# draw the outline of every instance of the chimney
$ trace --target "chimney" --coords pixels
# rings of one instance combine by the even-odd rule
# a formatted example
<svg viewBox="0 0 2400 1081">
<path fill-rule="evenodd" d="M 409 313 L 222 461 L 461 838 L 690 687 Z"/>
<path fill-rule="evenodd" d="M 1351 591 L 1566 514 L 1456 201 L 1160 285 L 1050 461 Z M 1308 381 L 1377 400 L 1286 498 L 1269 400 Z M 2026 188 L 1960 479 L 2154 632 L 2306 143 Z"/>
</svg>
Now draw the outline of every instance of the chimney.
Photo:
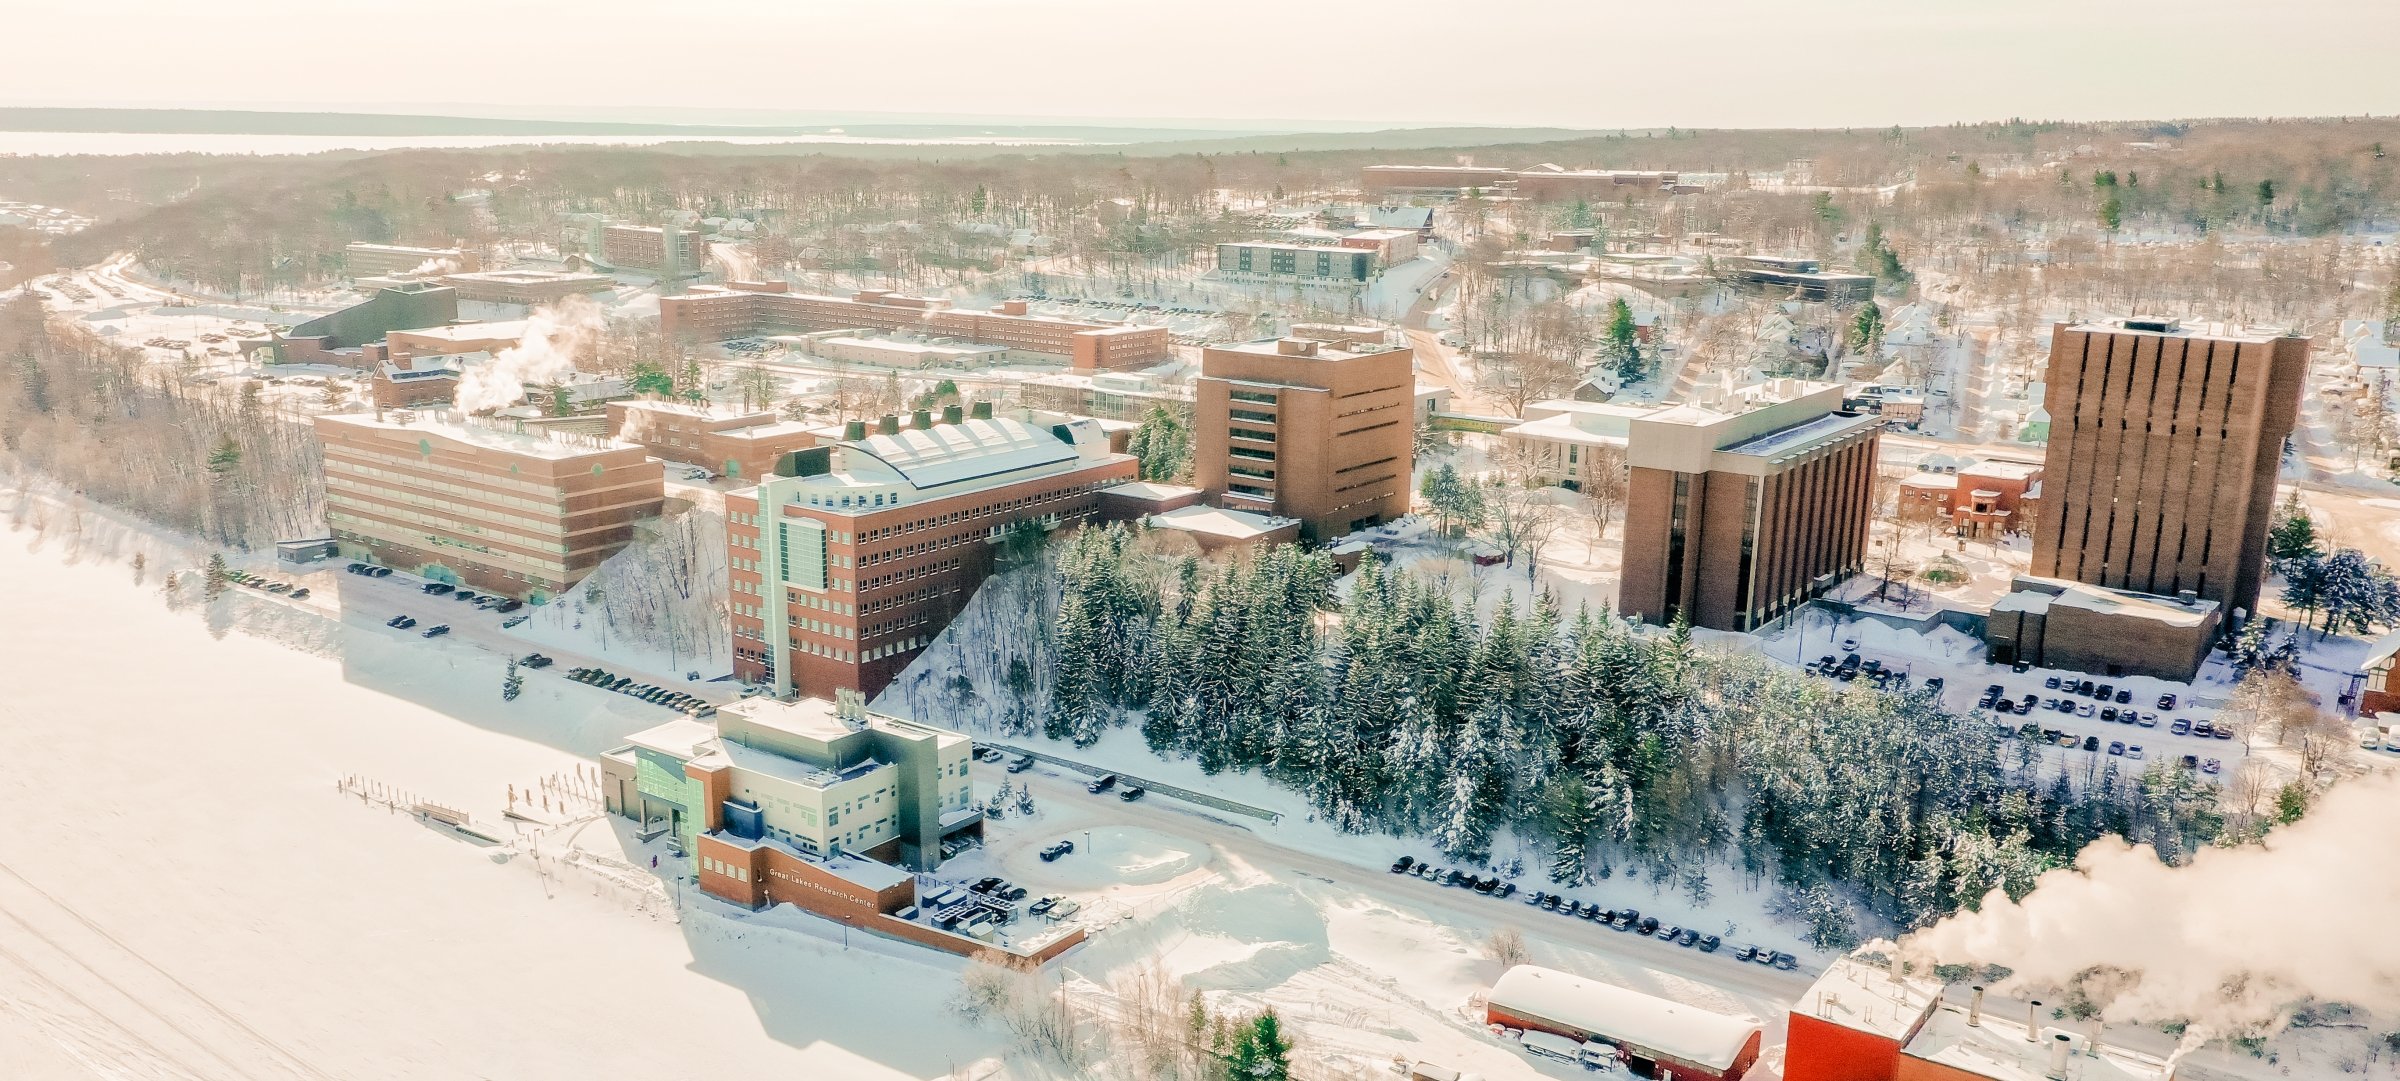
<svg viewBox="0 0 2400 1081">
<path fill-rule="evenodd" d="M 2072 1037 L 2065 1033 L 2054 1033 L 2051 1040 L 2048 1065 L 2045 1075 L 2051 1081 L 2066 1081 L 2068 1063 L 2072 1050 Z"/>
<path fill-rule="evenodd" d="M 970 419 L 985 420 L 993 420 L 993 404 L 988 400 L 978 400 L 972 404 L 970 411 Z"/>
<path fill-rule="evenodd" d="M 2088 1057 L 2099 1058 L 2102 1053 L 2104 1019 L 2095 1017 L 2085 1050 Z"/>
<path fill-rule="evenodd" d="M 854 419 L 846 422 L 843 438 L 848 441 L 856 441 L 865 439 L 867 434 L 866 421 L 859 419 Z"/>
<path fill-rule="evenodd" d="M 914 410 L 911 419 L 911 426 L 917 430 L 927 430 L 933 426 L 932 413 L 925 409 Z"/>
<path fill-rule="evenodd" d="M 942 423 L 949 425 L 956 425 L 962 423 L 964 412 L 961 406 L 956 403 L 944 406 L 942 416 Z"/>
<path fill-rule="evenodd" d="M 2028 1006 L 2026 1026 L 2026 1042 L 2038 1042 L 2039 1036 L 2039 1012 L 2042 1005 L 2041 1001 L 2037 999 L 2028 1001 Z"/>
<path fill-rule="evenodd" d="M 1277 341 L 1277 351 L 1280 355 L 1296 357 L 1312 357 L 1317 355 L 1318 344 L 1315 340 L 1284 338 Z"/>
<path fill-rule="evenodd" d="M 1971 990 L 1970 1005 L 1968 1013 L 1967 1025 L 1971 1027 L 1979 1027 L 1982 1007 L 1985 994 L 1985 989 L 1983 985 L 1972 985 Z"/>
<path fill-rule="evenodd" d="M 896 414 L 884 414 L 877 423 L 876 431 L 880 434 L 889 435 L 896 435 L 899 430 L 899 421 Z"/>
<path fill-rule="evenodd" d="M 2195 590 L 2178 590 L 2176 596 L 2179 603 L 2186 607 L 2195 607 L 2198 598 Z"/>
<path fill-rule="evenodd" d="M 1888 954 L 1888 973 L 1891 980 L 1896 984 L 1900 983 L 1904 975 L 1904 964 L 1899 952 L 1896 948 Z"/>
</svg>

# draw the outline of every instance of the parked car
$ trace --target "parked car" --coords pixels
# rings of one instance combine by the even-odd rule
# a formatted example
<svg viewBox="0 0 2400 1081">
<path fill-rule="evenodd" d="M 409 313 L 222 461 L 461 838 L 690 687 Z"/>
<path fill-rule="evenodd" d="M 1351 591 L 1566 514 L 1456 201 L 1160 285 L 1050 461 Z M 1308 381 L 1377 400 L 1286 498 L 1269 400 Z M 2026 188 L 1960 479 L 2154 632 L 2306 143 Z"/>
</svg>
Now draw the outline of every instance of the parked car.
<svg viewBox="0 0 2400 1081">
<path fill-rule="evenodd" d="M 2020 660 L 2011 665 L 2011 672 L 2021 674 L 2030 670 L 2030 663 L 2026 661 Z"/>
<path fill-rule="evenodd" d="M 390 626 L 400 629 L 409 629 L 415 627 L 418 621 L 406 615 L 402 615 L 389 622 Z"/>
<path fill-rule="evenodd" d="M 2121 705 L 2130 703 L 2131 699 L 2131 693 L 2130 689 L 2119 689 L 2113 697 L 2113 701 Z"/>
<path fill-rule="evenodd" d="M 1844 638 L 1840 644 L 1840 649 L 1846 653 L 1854 653 L 1860 647 L 1856 638 Z"/>
<path fill-rule="evenodd" d="M 2156 706 L 2159 711 L 2173 711 L 2177 705 L 2177 696 L 2171 693 L 2159 695 Z"/>
<path fill-rule="evenodd" d="M 440 582 L 429 582 L 421 587 L 421 591 L 430 595 L 440 596 L 453 592 L 454 586 Z"/>
<path fill-rule="evenodd" d="M 2198 758 L 2193 755 L 2187 754 L 2181 756 L 2178 762 L 2179 767 L 2188 770 L 2198 769 Z"/>
<path fill-rule="evenodd" d="M 2094 708 L 2090 703 L 2085 703 L 2078 706 L 2075 711 L 2077 716 L 2087 718 L 2094 716 Z"/>
<path fill-rule="evenodd" d="M 2111 756 L 2123 756 L 2125 752 L 2125 744 L 2120 741 L 2111 741 L 2107 746 L 2107 754 Z"/>
<path fill-rule="evenodd" d="M 2202 773 L 2213 775 L 2218 774 L 2222 769 L 2220 760 L 2215 758 L 2207 758 L 2201 764 L 2200 769 Z"/>
<path fill-rule="evenodd" d="M 2214 734 L 2214 738 L 2221 740 L 2231 740 L 2234 736 L 2233 729 L 2228 725 L 2218 725 Z"/>
<path fill-rule="evenodd" d="M 1696 929 L 1680 928 L 1672 937 L 1673 941 L 1678 945 L 1685 948 L 1695 947 L 1701 940 L 1701 934 Z"/>
<path fill-rule="evenodd" d="M 504 598 L 497 604 L 493 606 L 494 610 L 501 613 L 514 613 L 524 608 L 524 602 L 513 598 Z"/>
<path fill-rule="evenodd" d="M 472 601 L 479 595 L 469 590 L 461 588 L 453 591 L 449 594 L 454 600 L 463 601 Z"/>
<path fill-rule="evenodd" d="M 2056 676 L 2051 676 L 2046 678 L 2043 685 L 2045 689 L 2058 689 L 2060 686 L 2060 679 Z"/>
<path fill-rule="evenodd" d="M 2189 719 L 2178 719 L 2173 721 L 2170 726 L 2170 733 L 2176 735 L 2190 735 L 2193 730 L 2193 724 Z"/>
<path fill-rule="evenodd" d="M 2211 721 L 2200 721 L 2193 724 L 2190 728 L 2190 735 L 2202 738 L 2213 738 L 2215 727 Z"/>
<path fill-rule="evenodd" d="M 2159 722 L 2156 713 L 2142 712 L 2135 722 L 2141 727 L 2148 728 L 2156 728 Z"/>
<path fill-rule="evenodd" d="M 1072 841 L 1062 840 L 1040 850 L 1039 855 L 1043 862 L 1053 862 L 1062 856 L 1075 851 Z"/>
<path fill-rule="evenodd" d="M 2133 761 L 2140 761 L 2144 759 L 2145 755 L 2143 747 L 2138 744 L 2127 745 L 2125 757 Z"/>
<path fill-rule="evenodd" d="M 1030 754 L 1024 754 L 1009 762 L 1005 768 L 1008 773 L 1021 773 L 1031 768 L 1035 761 Z"/>
<path fill-rule="evenodd" d="M 1118 777 L 1114 773 L 1103 775 L 1086 785 L 1087 792 L 1096 794 L 1110 790 L 1117 784 Z"/>
<path fill-rule="evenodd" d="M 1788 971 L 1795 969 L 1797 960 L 1795 956 L 1787 952 L 1779 952 L 1773 955 L 1771 963 L 1777 969 Z"/>
<path fill-rule="evenodd" d="M 287 595 L 292 599 L 298 600 L 307 598 L 311 593 L 310 587 L 299 587 L 294 589 Z"/>
<path fill-rule="evenodd" d="M 1636 925 L 1636 930 L 1643 935 L 1653 934 L 1659 928 L 1660 922 L 1656 917 L 1643 917 Z"/>
<path fill-rule="evenodd" d="M 2118 711 L 2113 705 L 2100 709 L 2098 716 L 2101 721 L 2111 723 L 2115 723 L 2118 719 Z"/>
<path fill-rule="evenodd" d="M 447 634 L 450 630 L 449 625 L 436 625 L 422 632 L 422 637 L 428 638 L 432 638 Z"/>
<path fill-rule="evenodd" d="M 2101 746 L 2098 737 L 2094 736 L 2088 736 L 2083 739 L 2082 749 L 2088 752 L 2097 752 Z"/>
<path fill-rule="evenodd" d="M 1715 935 L 1700 936 L 1697 946 L 1703 953 L 1714 953 L 1721 947 L 1722 943 L 1720 937 Z"/>
<path fill-rule="evenodd" d="M 1029 905 L 1028 912 L 1034 915 L 1042 915 L 1052 910 L 1062 898 L 1052 895 L 1046 895 Z"/>
</svg>

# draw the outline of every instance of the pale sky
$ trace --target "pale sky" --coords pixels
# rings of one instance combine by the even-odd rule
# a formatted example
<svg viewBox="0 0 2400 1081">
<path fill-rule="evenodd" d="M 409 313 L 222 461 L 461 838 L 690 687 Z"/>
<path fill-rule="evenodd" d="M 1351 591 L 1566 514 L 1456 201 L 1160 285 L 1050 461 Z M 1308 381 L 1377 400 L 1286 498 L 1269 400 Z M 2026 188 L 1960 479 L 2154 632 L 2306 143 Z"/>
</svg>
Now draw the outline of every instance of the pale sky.
<svg viewBox="0 0 2400 1081">
<path fill-rule="evenodd" d="M 1067 0 L 5 0 L 0 13 L 9 62 L 0 65 L 0 105 L 100 105 L 468 111 L 455 103 L 607 114 L 641 107 L 716 110 L 760 109 L 1142 120 L 1196 118 L 1615 127 L 1913 126 L 2001 118 L 2116 119 L 2400 113 L 2400 0 Z"/>
</svg>

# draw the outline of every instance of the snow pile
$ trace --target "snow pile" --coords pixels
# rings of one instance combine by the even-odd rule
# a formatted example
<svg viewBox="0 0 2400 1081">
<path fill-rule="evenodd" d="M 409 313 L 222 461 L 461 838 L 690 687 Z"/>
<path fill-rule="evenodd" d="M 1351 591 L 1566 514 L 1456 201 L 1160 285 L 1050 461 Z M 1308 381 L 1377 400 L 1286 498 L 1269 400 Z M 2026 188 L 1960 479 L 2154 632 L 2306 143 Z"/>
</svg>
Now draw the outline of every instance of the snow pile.
<svg viewBox="0 0 2400 1081">
<path fill-rule="evenodd" d="M 1332 959 L 1325 917 L 1311 902 L 1289 886 L 1265 883 L 1243 887 L 1217 882 L 1194 891 L 1165 917 L 1191 939 L 1174 949 L 1193 951 L 1188 957 L 1170 959 L 1170 963 L 1183 970 L 1188 984 L 1199 989 L 1252 993 L 1270 990 Z"/>
</svg>

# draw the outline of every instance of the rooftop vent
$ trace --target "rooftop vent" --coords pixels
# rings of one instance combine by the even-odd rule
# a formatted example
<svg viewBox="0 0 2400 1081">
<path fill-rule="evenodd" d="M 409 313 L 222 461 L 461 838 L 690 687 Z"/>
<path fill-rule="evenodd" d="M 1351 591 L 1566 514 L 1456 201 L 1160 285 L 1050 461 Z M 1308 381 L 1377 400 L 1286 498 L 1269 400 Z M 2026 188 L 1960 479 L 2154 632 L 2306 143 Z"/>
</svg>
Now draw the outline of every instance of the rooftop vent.
<svg viewBox="0 0 2400 1081">
<path fill-rule="evenodd" d="M 949 425 L 956 425 L 962 423 L 964 416 L 964 412 L 961 406 L 957 404 L 944 405 L 942 416 L 942 423 Z"/>
<path fill-rule="evenodd" d="M 2161 333 L 2176 333 L 2181 329 L 2177 321 L 2158 319 L 2125 319 L 2121 325 L 2128 330 L 2145 331 Z"/>
<path fill-rule="evenodd" d="M 933 427 L 933 415 L 930 410 L 920 409 L 912 412 L 911 423 L 913 428 L 917 430 L 927 430 Z"/>
<path fill-rule="evenodd" d="M 850 441 L 863 440 L 867 434 L 866 421 L 859 419 L 854 419 L 846 422 L 844 432 L 844 439 Z"/>
<path fill-rule="evenodd" d="M 877 433 L 885 435 L 896 435 L 899 430 L 899 420 L 896 414 L 884 414 L 877 423 Z"/>
<path fill-rule="evenodd" d="M 1313 357 L 1317 355 L 1319 343 L 1313 340 L 1287 338 L 1278 340 L 1277 350 L 1280 355 L 1299 357 Z"/>
<path fill-rule="evenodd" d="M 970 415 L 972 419 L 983 420 L 993 420 L 993 404 L 988 400 L 978 400 L 971 405 Z"/>
</svg>

